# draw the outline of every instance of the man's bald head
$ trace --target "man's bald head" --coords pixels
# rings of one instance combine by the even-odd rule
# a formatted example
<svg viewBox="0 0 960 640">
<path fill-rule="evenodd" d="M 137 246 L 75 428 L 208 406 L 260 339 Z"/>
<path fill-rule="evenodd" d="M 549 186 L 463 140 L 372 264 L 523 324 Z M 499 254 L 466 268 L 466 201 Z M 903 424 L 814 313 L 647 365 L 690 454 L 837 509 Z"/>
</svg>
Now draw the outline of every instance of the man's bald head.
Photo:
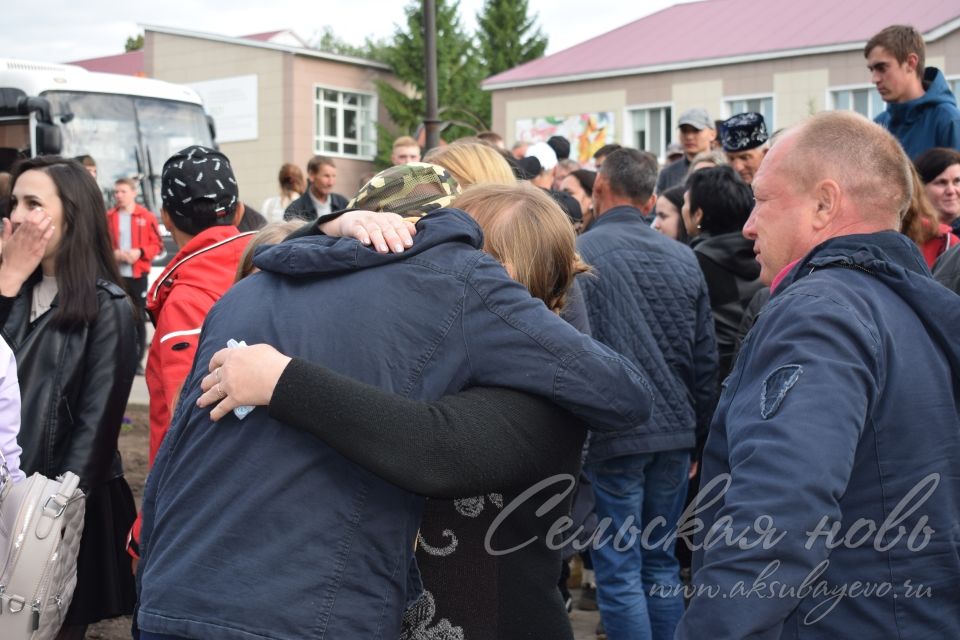
<svg viewBox="0 0 960 640">
<path fill-rule="evenodd" d="M 896 139 L 880 126 L 853 112 L 847 111 L 834 111 L 817 114 L 786 134 L 780 143 L 787 143 L 790 148 L 783 167 L 793 175 L 797 191 L 811 191 L 823 180 L 833 180 L 838 184 L 848 203 L 865 219 L 898 230 L 900 221 L 910 202 L 912 186 L 909 160 Z"/>
<path fill-rule="evenodd" d="M 769 284 L 785 269 L 822 242 L 839 236 L 899 229 L 901 216 L 912 196 L 908 161 L 898 142 L 884 130 L 861 116 L 848 112 L 828 112 L 816 115 L 778 137 L 762 162 L 753 182 L 755 206 L 744 228 L 744 236 L 754 241 L 754 251 L 761 266 L 761 280 Z"/>
</svg>

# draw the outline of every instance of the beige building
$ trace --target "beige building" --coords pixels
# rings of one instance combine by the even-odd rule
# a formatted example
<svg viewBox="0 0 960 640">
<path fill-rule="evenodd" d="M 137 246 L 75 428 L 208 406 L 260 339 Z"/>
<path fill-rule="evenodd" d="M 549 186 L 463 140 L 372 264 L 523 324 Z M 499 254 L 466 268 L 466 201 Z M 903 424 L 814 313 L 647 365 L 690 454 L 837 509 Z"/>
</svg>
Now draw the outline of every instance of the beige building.
<svg viewBox="0 0 960 640">
<path fill-rule="evenodd" d="M 356 192 L 362 177 L 373 171 L 377 147 L 377 122 L 388 122 L 388 115 L 378 102 L 375 82 L 379 79 L 393 80 L 389 66 L 377 62 L 310 50 L 288 31 L 238 38 L 145 25 L 143 65 L 145 76 L 188 85 L 200 92 L 207 112 L 214 117 L 220 149 L 230 158 L 240 185 L 242 199 L 258 210 L 263 200 L 278 193 L 277 175 L 282 163 L 291 162 L 306 170 L 306 162 L 316 153 L 334 158 L 337 169 L 336 191 L 348 197 Z"/>
<path fill-rule="evenodd" d="M 871 82 L 862 51 L 869 37 L 890 24 L 913 24 L 927 39 L 927 65 L 940 68 L 956 96 L 960 83 L 960 4 L 931 0 L 905 3 L 899 0 L 763 0 L 712 0 L 675 6 L 578 45 L 489 78 L 483 86 L 493 94 L 493 127 L 510 142 L 543 140 L 553 134 L 566 135 L 573 145 L 571 157 L 587 160 L 604 143 L 615 142 L 651 151 L 663 157 L 666 146 L 676 137 L 675 120 L 687 108 L 703 107 L 717 120 L 745 111 L 762 112 L 771 131 L 789 126 L 818 111 L 841 108 L 854 109 L 873 119 L 885 106 Z"/>
</svg>

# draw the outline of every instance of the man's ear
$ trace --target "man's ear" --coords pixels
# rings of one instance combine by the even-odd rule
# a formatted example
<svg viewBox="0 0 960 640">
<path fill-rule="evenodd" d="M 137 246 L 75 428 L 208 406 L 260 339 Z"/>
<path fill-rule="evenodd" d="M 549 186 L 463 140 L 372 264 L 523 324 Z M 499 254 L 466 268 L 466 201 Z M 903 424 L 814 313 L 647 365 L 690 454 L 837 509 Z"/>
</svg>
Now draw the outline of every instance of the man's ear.
<svg viewBox="0 0 960 640">
<path fill-rule="evenodd" d="M 592 192 L 592 198 L 595 203 L 598 198 L 602 198 L 606 189 L 606 180 L 604 176 L 599 172 L 598 172 L 595 179 L 594 186 Z"/>
<path fill-rule="evenodd" d="M 915 53 L 909 53 L 906 58 L 904 63 L 908 66 L 908 68 L 911 72 L 915 73 L 919 76 L 922 76 L 923 71 L 922 69 L 918 70 L 919 56 Z"/>
<path fill-rule="evenodd" d="M 173 233 L 174 226 L 170 215 L 165 208 L 161 207 L 161 221 L 164 226 L 169 232 Z"/>
<path fill-rule="evenodd" d="M 813 217 L 812 223 L 814 228 L 819 231 L 825 228 L 837 218 L 840 213 L 840 206 L 842 195 L 842 191 L 838 183 L 831 179 L 826 179 L 819 182 L 814 188 L 814 195 L 817 207 Z"/>
<path fill-rule="evenodd" d="M 242 220 L 245 210 L 244 204 L 242 201 L 238 201 L 233 221 L 233 226 L 239 226 Z"/>
<path fill-rule="evenodd" d="M 640 204 L 639 209 L 645 214 L 650 214 L 654 209 L 656 204 L 657 198 L 656 194 L 651 194 L 651 195 L 646 202 Z"/>
</svg>

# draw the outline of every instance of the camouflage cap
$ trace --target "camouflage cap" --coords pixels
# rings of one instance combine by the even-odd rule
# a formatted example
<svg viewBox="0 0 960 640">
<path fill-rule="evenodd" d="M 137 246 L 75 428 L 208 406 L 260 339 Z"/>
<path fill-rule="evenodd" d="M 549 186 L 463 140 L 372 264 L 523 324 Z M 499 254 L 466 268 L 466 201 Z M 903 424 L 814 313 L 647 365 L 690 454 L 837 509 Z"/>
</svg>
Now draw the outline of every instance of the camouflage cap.
<svg viewBox="0 0 960 640">
<path fill-rule="evenodd" d="M 434 210 L 450 206 L 462 190 L 455 178 L 441 166 L 419 162 L 391 167 L 379 173 L 363 186 L 348 204 L 346 208 L 393 212 L 406 217 L 420 217 Z"/>
</svg>

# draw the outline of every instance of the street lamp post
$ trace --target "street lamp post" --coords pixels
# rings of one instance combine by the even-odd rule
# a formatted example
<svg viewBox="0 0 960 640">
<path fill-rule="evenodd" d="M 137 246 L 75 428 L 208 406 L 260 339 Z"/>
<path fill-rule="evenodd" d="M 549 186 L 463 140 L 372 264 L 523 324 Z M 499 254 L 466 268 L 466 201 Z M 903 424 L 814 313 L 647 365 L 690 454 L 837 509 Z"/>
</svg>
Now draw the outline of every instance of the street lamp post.
<svg viewBox="0 0 960 640">
<path fill-rule="evenodd" d="M 425 152 L 439 145 L 439 132 L 437 72 L 436 31 L 436 5 L 435 0 L 423 0 L 425 60 L 425 82 L 426 116 L 424 120 L 425 128 Z"/>
</svg>

